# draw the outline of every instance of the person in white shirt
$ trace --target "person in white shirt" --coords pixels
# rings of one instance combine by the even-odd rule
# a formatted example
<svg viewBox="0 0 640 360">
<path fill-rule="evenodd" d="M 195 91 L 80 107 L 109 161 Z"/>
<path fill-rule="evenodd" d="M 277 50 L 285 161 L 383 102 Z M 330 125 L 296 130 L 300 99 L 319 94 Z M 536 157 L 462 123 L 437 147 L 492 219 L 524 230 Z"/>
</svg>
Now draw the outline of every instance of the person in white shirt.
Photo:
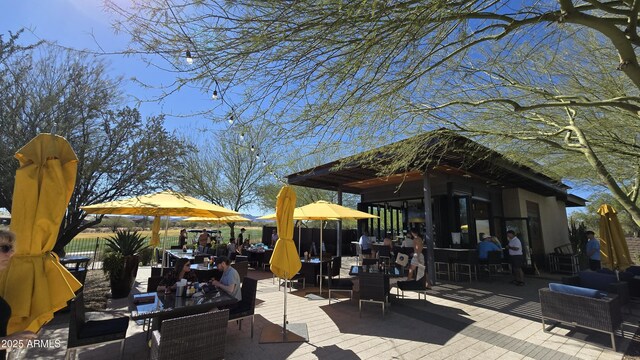
<svg viewBox="0 0 640 360">
<path fill-rule="evenodd" d="M 359 244 L 360 244 L 363 257 L 371 257 L 372 251 L 371 247 L 371 243 L 368 232 L 365 229 L 359 239 Z"/>
<path fill-rule="evenodd" d="M 514 279 L 512 283 L 518 286 L 524 286 L 524 275 L 522 269 L 524 259 L 522 245 L 521 241 L 516 236 L 515 232 L 510 229 L 507 233 L 508 244 L 507 247 L 509 251 L 509 255 L 511 263 Z"/>
<path fill-rule="evenodd" d="M 412 230 L 411 232 L 409 232 L 403 241 L 401 245 L 404 248 L 412 248 L 414 247 L 413 232 Z"/>
</svg>

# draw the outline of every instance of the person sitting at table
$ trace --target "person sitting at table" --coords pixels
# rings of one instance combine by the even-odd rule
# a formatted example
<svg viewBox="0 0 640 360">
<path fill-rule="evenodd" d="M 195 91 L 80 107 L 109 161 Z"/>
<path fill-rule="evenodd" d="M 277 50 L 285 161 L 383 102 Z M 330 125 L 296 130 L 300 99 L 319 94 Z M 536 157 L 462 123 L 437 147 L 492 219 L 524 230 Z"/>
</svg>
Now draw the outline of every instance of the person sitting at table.
<svg viewBox="0 0 640 360">
<path fill-rule="evenodd" d="M 215 286 L 219 289 L 234 297 L 239 301 L 242 301 L 242 296 L 240 282 L 240 277 L 238 272 L 232 267 L 231 267 L 229 258 L 222 256 L 216 258 L 215 262 L 217 266 L 218 270 L 224 271 L 219 281 L 215 280 L 216 279 L 211 280 L 211 284 Z"/>
<path fill-rule="evenodd" d="M 211 250 L 211 244 L 207 242 L 207 238 L 201 236 L 198 241 L 198 245 L 196 251 L 199 253 L 205 254 L 209 254 Z"/>
<path fill-rule="evenodd" d="M 279 238 L 279 236 L 276 229 L 273 229 L 271 237 L 271 248 L 274 248 Z"/>
<path fill-rule="evenodd" d="M 389 249 L 390 256 L 391 258 L 395 258 L 393 243 L 390 237 L 388 236 L 383 239 L 383 246 L 388 247 Z"/>
<path fill-rule="evenodd" d="M 501 252 L 503 250 L 495 244 L 492 240 L 492 236 L 487 234 L 477 246 L 478 256 L 478 260 L 488 260 L 488 253 L 491 251 L 497 251 Z"/>
<path fill-rule="evenodd" d="M 495 236 L 491 236 L 491 240 L 502 252 L 503 248 L 501 241 Z"/>
<path fill-rule="evenodd" d="M 235 238 L 231 237 L 229 243 L 227 246 L 229 257 L 231 261 L 235 260 L 235 258 L 237 254 L 237 248 Z"/>
<path fill-rule="evenodd" d="M 247 249 L 251 248 L 250 240 L 249 239 L 245 239 L 243 243 L 242 242 L 242 247 L 243 249 Z M 239 239 L 238 241 L 240 241 L 240 236 Z"/>
<path fill-rule="evenodd" d="M 198 280 L 196 275 L 194 271 L 191 271 L 191 264 L 189 259 L 181 258 L 176 261 L 175 268 L 164 273 L 163 279 L 161 279 L 157 288 L 157 292 L 168 292 L 175 291 L 176 287 L 176 283 L 185 278 L 189 282 L 197 282 Z"/>
<path fill-rule="evenodd" d="M 408 276 L 408 280 L 415 280 L 419 282 L 423 281 L 423 276 L 426 281 L 426 286 L 429 290 L 432 287 L 429 281 L 427 272 L 425 271 L 423 275 L 418 279 L 416 279 L 419 265 L 424 268 L 425 266 L 425 260 L 423 252 L 423 242 L 416 242 L 414 248 L 415 250 L 411 262 Z"/>
</svg>

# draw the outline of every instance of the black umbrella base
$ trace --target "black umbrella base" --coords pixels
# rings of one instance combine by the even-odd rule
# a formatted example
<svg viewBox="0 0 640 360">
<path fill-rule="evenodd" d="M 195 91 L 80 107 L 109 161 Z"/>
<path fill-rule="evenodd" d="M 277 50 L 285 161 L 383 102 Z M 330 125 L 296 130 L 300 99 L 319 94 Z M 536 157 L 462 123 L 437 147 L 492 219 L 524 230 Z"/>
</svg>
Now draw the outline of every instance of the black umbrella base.
<svg viewBox="0 0 640 360">
<path fill-rule="evenodd" d="M 298 324 L 287 324 L 287 330 L 284 334 L 282 326 L 274 324 L 267 325 L 263 328 L 259 342 L 260 344 L 275 343 L 285 343 L 308 342 L 309 340 L 307 325 L 303 323 Z"/>
</svg>

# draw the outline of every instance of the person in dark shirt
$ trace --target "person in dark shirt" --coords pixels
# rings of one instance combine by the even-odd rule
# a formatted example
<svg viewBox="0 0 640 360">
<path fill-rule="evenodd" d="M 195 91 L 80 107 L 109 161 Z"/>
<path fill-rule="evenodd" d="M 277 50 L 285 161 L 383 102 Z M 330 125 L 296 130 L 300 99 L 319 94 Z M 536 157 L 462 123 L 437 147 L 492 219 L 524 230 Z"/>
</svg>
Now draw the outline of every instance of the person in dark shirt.
<svg viewBox="0 0 640 360">
<path fill-rule="evenodd" d="M 0 360 L 6 359 L 6 350 L 15 347 L 25 347 L 28 341 L 36 339 L 37 335 L 30 331 L 22 331 L 7 335 L 7 328 L 9 320 L 11 316 L 11 309 L 8 303 L 0 296 Z M 9 265 L 10 260 L 15 252 L 14 248 L 15 236 L 12 232 L 4 230 L 0 230 L 0 272 L 5 271 Z"/>
<path fill-rule="evenodd" d="M 191 266 L 189 259 L 181 258 L 176 261 L 175 267 L 173 271 L 169 271 L 165 273 L 163 278 L 160 282 L 157 288 L 157 292 L 168 291 L 175 291 L 176 287 L 176 283 L 182 279 L 186 279 L 188 283 L 189 282 L 197 282 L 198 280 L 196 275 L 194 271 L 191 271 L 190 264 Z"/>
<path fill-rule="evenodd" d="M 179 239 L 179 245 L 180 247 L 184 247 L 187 243 L 188 234 L 186 229 L 182 229 L 180 232 Z"/>
</svg>

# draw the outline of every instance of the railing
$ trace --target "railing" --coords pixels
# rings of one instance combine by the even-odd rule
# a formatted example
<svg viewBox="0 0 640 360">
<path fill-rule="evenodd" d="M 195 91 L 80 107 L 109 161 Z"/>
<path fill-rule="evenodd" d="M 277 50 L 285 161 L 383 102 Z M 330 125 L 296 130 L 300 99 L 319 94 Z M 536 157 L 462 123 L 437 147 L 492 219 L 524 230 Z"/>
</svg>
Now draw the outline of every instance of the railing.
<svg viewBox="0 0 640 360">
<path fill-rule="evenodd" d="M 106 237 L 100 237 L 79 239 L 75 239 L 65 246 L 65 250 L 66 256 L 85 256 L 91 259 L 89 267 L 91 269 L 102 269 L 102 258 L 106 248 Z M 178 245 L 179 236 L 167 236 L 169 237 L 160 236 L 160 246 L 161 248 L 164 241 L 165 248 L 169 248 L 174 245 Z"/>
</svg>

